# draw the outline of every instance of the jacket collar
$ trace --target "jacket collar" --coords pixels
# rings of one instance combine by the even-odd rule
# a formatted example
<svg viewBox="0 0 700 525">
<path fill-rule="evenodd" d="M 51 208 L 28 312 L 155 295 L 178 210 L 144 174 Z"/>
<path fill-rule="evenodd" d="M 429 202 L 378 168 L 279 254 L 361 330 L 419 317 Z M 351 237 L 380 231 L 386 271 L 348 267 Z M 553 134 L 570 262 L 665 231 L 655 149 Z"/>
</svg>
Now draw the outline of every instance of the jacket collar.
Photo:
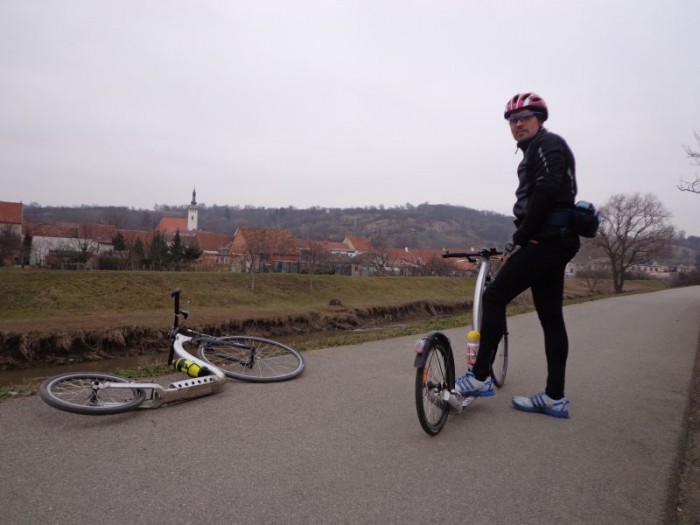
<svg viewBox="0 0 700 525">
<path fill-rule="evenodd" d="M 530 139 L 525 140 L 517 143 L 516 151 L 520 148 L 524 153 L 531 143 L 545 133 L 547 133 L 547 131 L 544 127 L 540 127 L 537 133 Z"/>
</svg>

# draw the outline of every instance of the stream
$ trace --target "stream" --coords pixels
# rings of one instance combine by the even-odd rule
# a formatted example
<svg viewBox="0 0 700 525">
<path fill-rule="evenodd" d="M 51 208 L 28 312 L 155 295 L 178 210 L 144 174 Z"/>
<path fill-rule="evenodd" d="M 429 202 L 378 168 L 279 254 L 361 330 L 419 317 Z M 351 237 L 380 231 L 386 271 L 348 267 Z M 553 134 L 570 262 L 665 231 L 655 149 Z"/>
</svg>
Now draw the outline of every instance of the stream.
<svg viewBox="0 0 700 525">
<path fill-rule="evenodd" d="M 97 372 L 112 373 L 117 369 L 132 369 L 141 367 L 158 366 L 166 363 L 168 352 L 161 347 L 146 354 L 137 355 L 126 357 L 118 357 L 73 363 L 4 371 L 0 371 L 0 387 L 5 387 L 15 384 L 21 384 L 31 380 L 47 378 L 56 375 L 75 372 L 93 371 Z M 313 332 L 306 334 L 297 334 L 273 338 L 278 341 L 293 347 L 302 343 L 310 341 L 335 337 L 350 333 L 357 333 L 377 331 L 389 328 L 401 328 L 411 324 L 403 322 L 351 330 L 331 330 L 319 332 Z"/>
</svg>

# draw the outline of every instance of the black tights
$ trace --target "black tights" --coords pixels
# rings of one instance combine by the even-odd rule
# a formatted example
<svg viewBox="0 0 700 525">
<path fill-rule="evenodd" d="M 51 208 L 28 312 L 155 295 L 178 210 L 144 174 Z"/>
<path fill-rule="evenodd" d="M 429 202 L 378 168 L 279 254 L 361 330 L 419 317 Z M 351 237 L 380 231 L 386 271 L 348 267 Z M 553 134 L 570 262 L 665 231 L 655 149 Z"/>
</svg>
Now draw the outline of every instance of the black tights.
<svg viewBox="0 0 700 525">
<path fill-rule="evenodd" d="M 513 254 L 504 265 L 496 277 L 486 288 L 483 298 L 483 314 L 481 324 L 479 352 L 473 370 L 475 377 L 483 381 L 488 377 L 492 358 L 504 331 L 507 304 L 523 291 L 531 289 L 535 307 L 544 333 L 544 341 L 548 372 L 545 393 L 554 400 L 564 397 L 565 372 L 568 353 L 568 339 L 562 309 L 565 267 L 577 252 L 557 246 L 528 243 Z"/>
</svg>

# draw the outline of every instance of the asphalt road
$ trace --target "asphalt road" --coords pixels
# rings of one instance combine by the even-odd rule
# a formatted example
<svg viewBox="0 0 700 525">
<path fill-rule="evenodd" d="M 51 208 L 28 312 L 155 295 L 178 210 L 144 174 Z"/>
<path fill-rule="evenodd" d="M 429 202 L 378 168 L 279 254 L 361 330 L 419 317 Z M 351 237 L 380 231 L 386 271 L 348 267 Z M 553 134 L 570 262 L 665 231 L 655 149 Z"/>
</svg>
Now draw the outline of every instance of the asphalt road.
<svg viewBox="0 0 700 525">
<path fill-rule="evenodd" d="M 307 369 L 301 377 L 288 383 L 257 385 L 231 381 L 217 395 L 159 409 L 102 417 L 76 416 L 47 407 L 37 396 L 0 403 L 0 522 L 7 524 L 66 524 L 96 522 L 107 524 L 253 524 L 380 523 L 384 524 L 443 523 L 498 524 L 663 524 L 671 488 L 679 467 L 684 420 L 697 345 L 700 316 L 700 286 L 604 300 L 565 308 L 571 344 L 567 390 L 572 417 L 566 420 L 519 412 L 509 406 L 512 395 L 535 393 L 545 385 L 542 339 L 535 313 L 510 318 L 511 355 L 508 381 L 494 398 L 479 400 L 461 415 L 451 416 L 440 436 L 431 439 L 419 426 L 414 407 L 413 337 L 307 352 Z M 454 344 L 462 348 L 465 330 L 448 330 Z"/>
</svg>

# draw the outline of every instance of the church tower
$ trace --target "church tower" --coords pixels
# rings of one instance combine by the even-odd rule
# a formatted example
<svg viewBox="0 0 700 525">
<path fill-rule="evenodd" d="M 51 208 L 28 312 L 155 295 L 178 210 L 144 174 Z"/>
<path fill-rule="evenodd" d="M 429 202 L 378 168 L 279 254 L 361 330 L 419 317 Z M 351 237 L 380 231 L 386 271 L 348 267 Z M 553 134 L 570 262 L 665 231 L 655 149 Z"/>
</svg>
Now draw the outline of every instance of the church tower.
<svg viewBox="0 0 700 525">
<path fill-rule="evenodd" d="M 192 200 L 188 210 L 187 227 L 188 231 L 196 231 L 198 228 L 198 212 L 196 200 L 196 191 L 197 190 L 193 189 L 192 196 Z"/>
</svg>

